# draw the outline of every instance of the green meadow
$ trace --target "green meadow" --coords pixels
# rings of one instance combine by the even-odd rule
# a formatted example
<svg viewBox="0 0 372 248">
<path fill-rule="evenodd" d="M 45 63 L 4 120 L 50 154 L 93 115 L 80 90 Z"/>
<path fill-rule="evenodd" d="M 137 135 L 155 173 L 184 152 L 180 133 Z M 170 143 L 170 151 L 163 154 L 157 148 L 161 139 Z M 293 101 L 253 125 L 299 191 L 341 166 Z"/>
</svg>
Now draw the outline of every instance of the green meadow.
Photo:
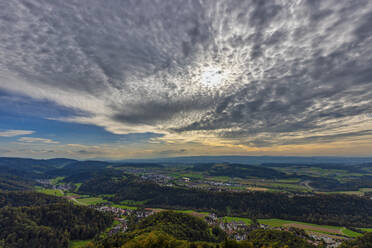
<svg viewBox="0 0 372 248">
<path fill-rule="evenodd" d="M 229 223 L 230 222 L 235 221 L 235 222 L 239 221 L 243 221 L 246 225 L 250 225 L 252 223 L 251 219 L 247 218 L 239 217 L 235 217 L 225 216 L 223 219 L 224 221 Z"/>
</svg>

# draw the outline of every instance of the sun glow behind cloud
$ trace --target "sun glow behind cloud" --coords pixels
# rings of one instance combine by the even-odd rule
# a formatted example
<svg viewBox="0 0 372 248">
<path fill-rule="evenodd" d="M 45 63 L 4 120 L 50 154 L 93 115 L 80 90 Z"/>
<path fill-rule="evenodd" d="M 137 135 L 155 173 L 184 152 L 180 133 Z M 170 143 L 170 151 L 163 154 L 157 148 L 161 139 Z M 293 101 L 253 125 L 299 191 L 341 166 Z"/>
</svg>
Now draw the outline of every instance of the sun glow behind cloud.
<svg viewBox="0 0 372 248">
<path fill-rule="evenodd" d="M 214 67 L 208 67 L 203 69 L 201 75 L 201 80 L 200 78 L 201 83 L 207 86 L 208 87 L 217 87 L 222 83 L 225 78 L 224 79 L 224 74 L 221 70 L 220 68 Z"/>
<path fill-rule="evenodd" d="M 129 156 L 128 151 L 134 147 L 130 154 L 137 154 L 134 149 L 140 149 L 156 155 L 172 151 L 190 155 L 213 152 L 220 154 L 269 153 L 324 153 L 315 147 L 322 147 L 334 155 L 331 145 L 342 144 L 351 149 L 350 144 L 362 151 L 367 151 L 370 146 L 372 123 L 372 79 L 370 71 L 372 67 L 371 26 L 372 1 L 362 0 L 353 2 L 336 0 L 311 1 L 169 1 L 151 2 L 113 0 L 108 4 L 98 0 L 64 1 L 60 2 L 15 0 L 5 2 L 0 10 L 0 30 L 2 35 L 0 45 L 0 89 L 10 96 L 0 96 L 1 104 L 12 106 L 26 97 L 31 101 L 42 101 L 71 110 L 69 114 L 41 117 L 60 121 L 98 126 L 115 135 L 154 133 L 159 135 L 141 144 L 127 144 L 110 156 Z M 0 136 L 5 137 L 29 134 L 16 132 L 9 126 Z M 58 137 L 36 137 L 57 142 Z M 80 153 L 91 156 L 100 149 Z"/>
</svg>

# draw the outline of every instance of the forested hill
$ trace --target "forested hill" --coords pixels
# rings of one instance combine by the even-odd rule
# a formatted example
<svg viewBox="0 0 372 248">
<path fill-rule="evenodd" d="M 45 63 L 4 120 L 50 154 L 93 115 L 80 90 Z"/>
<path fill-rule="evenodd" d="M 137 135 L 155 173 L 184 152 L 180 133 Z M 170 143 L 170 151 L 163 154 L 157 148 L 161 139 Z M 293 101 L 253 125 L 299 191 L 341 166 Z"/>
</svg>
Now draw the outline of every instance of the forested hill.
<svg viewBox="0 0 372 248">
<path fill-rule="evenodd" d="M 70 239 L 85 239 L 92 238 L 111 224 L 113 220 L 111 216 L 87 207 L 77 206 L 63 199 L 38 193 L 30 192 L 4 192 L 0 191 L 0 246 L 9 247 L 25 247 L 30 248 L 35 247 L 53 247 L 57 248 L 68 247 Z"/>
<path fill-rule="evenodd" d="M 271 230 L 266 230 L 258 229 L 249 233 L 246 240 L 239 242 L 227 239 L 225 234 L 218 226 L 212 227 L 208 226 L 206 222 L 196 217 L 185 214 L 166 211 L 158 213 L 148 217 L 141 221 L 125 233 L 121 233 L 94 241 L 87 245 L 87 248 L 111 248 L 115 247 L 128 248 L 217 248 L 264 248 L 268 247 L 277 248 L 316 248 L 303 235 L 303 233 L 299 234 L 295 232 L 291 232 Z"/>
<path fill-rule="evenodd" d="M 168 208 L 179 208 L 203 210 L 210 211 L 211 209 L 222 215 L 231 215 L 244 216 L 258 218 L 277 218 L 295 220 L 313 223 L 341 226 L 350 226 L 369 227 L 372 222 L 372 200 L 355 196 L 343 195 L 332 195 L 316 194 L 309 196 L 290 196 L 286 194 L 267 192 L 214 192 L 201 190 L 161 186 L 153 183 L 142 180 L 136 176 L 127 175 L 127 177 L 120 180 L 103 177 L 97 177 L 93 178 L 82 185 L 79 190 L 81 194 L 113 194 L 112 201 L 119 202 L 125 200 L 144 201 L 146 206 Z"/>
</svg>

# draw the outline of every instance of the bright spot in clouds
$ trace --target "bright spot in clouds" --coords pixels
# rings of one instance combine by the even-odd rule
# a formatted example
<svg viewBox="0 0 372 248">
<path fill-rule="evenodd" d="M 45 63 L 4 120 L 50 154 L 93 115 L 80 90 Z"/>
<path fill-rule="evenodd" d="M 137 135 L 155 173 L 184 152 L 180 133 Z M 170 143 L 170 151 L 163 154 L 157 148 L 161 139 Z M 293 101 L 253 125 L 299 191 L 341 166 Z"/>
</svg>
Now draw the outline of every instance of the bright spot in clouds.
<svg viewBox="0 0 372 248">
<path fill-rule="evenodd" d="M 25 146 L 29 145 L 62 147 L 61 151 L 71 151 L 64 144 L 78 144 L 86 146 L 70 152 L 94 156 L 122 157 L 152 155 L 242 154 L 343 154 L 342 149 L 349 154 L 371 155 L 372 145 L 372 29 L 372 0 L 242 0 L 171 0 L 151 1 L 129 0 L 65 0 L 61 1 L 39 0 L 2 0 L 0 10 L 0 147 L 6 147 L 22 135 L 36 136 L 21 139 Z M 72 131 L 69 135 L 63 125 L 86 125 L 101 129 L 110 140 L 105 142 L 92 141 L 98 132 L 92 131 L 87 135 Z M 59 133 L 50 129 L 46 120 L 57 120 Z M 122 136 L 131 138 L 125 146 L 115 146 Z M 64 155 L 50 148 L 48 154 Z M 46 121 L 36 126 L 34 118 Z M 15 112 L 20 115 L 19 119 L 13 119 Z"/>
<path fill-rule="evenodd" d="M 220 85 L 224 79 L 224 75 L 220 68 L 216 67 L 205 67 L 207 68 L 203 68 L 201 74 L 201 83 L 206 86 L 210 86 L 212 87 Z"/>
</svg>

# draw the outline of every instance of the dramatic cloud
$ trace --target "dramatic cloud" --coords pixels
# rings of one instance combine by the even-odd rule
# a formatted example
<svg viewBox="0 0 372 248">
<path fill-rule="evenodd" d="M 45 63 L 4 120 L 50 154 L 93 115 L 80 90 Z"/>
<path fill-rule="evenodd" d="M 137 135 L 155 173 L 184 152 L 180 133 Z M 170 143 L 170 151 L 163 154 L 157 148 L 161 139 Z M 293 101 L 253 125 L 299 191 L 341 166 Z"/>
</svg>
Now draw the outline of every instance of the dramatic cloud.
<svg viewBox="0 0 372 248">
<path fill-rule="evenodd" d="M 0 131 L 0 137 L 11 137 L 25 135 L 33 134 L 34 132 L 35 131 L 23 130 L 6 130 L 4 131 Z"/>
<path fill-rule="evenodd" d="M 160 142 L 202 143 L 208 145 L 225 146 L 264 147 L 345 141 L 367 140 L 372 138 L 372 1 L 366 0 L 286 0 L 268 1 L 256 0 L 234 1 L 200 0 L 122 1 L 81 0 L 77 1 L 13 0 L 0 3 L 0 89 L 30 97 L 39 101 L 49 101 L 73 110 L 69 116 L 59 119 L 65 121 L 93 124 L 117 134 L 153 132 L 158 133 Z M 91 153 L 81 148 L 81 153 Z M 176 153 L 184 153 L 177 149 Z"/>
</svg>

